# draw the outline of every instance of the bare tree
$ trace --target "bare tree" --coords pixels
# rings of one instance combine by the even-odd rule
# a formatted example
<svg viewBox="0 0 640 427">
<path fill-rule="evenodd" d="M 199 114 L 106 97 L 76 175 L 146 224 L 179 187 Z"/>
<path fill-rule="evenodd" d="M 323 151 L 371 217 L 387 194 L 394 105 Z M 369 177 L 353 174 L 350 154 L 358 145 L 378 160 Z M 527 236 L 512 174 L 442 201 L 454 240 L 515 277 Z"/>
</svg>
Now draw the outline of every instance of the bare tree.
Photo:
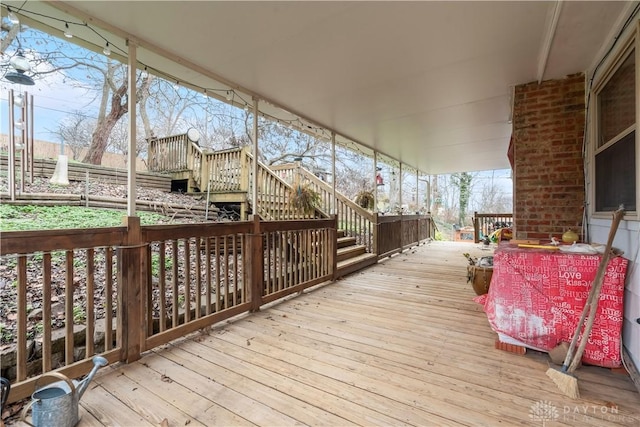
<svg viewBox="0 0 640 427">
<path fill-rule="evenodd" d="M 77 160 L 80 156 L 83 150 L 87 148 L 91 139 L 91 134 L 94 127 L 95 120 L 87 116 L 80 111 L 76 110 L 61 120 L 56 129 L 49 131 L 56 136 L 63 145 L 69 146 L 72 152 L 72 159 Z"/>
</svg>

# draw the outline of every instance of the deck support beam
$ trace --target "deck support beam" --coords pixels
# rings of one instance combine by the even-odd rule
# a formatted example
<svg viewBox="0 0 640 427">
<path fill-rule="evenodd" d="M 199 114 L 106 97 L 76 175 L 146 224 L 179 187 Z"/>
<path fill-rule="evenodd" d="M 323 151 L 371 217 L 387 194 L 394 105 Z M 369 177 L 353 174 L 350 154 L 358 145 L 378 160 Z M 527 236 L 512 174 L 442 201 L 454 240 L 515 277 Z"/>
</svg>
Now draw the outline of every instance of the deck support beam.
<svg viewBox="0 0 640 427">
<path fill-rule="evenodd" d="M 130 218 L 136 215 L 136 156 L 137 152 L 136 147 L 136 106 L 137 104 L 136 91 L 137 51 L 136 46 L 131 40 L 127 40 L 128 52 L 128 102 L 129 108 L 128 119 L 128 159 L 127 163 L 128 185 L 127 214 Z"/>
<path fill-rule="evenodd" d="M 330 213 L 337 216 L 337 209 L 336 186 L 336 149 L 335 132 L 331 132 L 332 156 L 332 200 L 331 204 L 332 208 Z"/>
<path fill-rule="evenodd" d="M 252 213 L 257 216 L 258 212 L 258 163 L 259 159 L 258 136 L 258 98 L 253 97 L 253 155 L 253 168 L 252 175 L 253 173 L 252 188 Z"/>
</svg>

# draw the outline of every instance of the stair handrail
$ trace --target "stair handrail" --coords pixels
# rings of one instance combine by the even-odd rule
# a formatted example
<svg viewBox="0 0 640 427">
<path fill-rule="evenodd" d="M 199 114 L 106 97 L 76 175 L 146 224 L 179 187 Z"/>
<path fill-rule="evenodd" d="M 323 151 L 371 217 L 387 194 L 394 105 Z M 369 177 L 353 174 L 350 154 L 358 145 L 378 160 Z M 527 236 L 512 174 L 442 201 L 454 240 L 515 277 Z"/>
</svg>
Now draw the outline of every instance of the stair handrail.
<svg viewBox="0 0 640 427">
<path fill-rule="evenodd" d="M 300 180 L 301 185 L 311 184 L 313 189 L 319 193 L 322 202 L 321 209 L 327 212 L 332 212 L 333 203 L 336 203 L 335 210 L 339 226 L 345 233 L 349 237 L 355 237 L 358 243 L 366 245 L 368 253 L 376 253 L 376 241 L 375 237 L 376 229 L 376 218 L 374 214 L 356 203 L 340 192 L 336 191 L 335 196 L 335 202 L 333 199 L 333 187 L 319 178 L 312 172 L 297 163 L 293 164 L 289 163 L 270 167 L 275 172 L 279 172 L 293 181 Z"/>
<path fill-rule="evenodd" d="M 258 174 L 262 173 L 265 178 L 269 179 L 273 183 L 280 186 L 280 190 L 284 190 L 283 193 L 279 191 L 275 194 L 264 191 L 260 192 L 261 188 L 260 184 L 263 183 L 263 179 L 258 180 L 259 184 L 259 194 L 263 195 L 258 206 L 258 213 L 265 219 L 280 220 L 322 218 L 330 218 L 329 214 L 322 206 L 318 207 L 312 215 L 299 213 L 288 205 L 288 201 L 290 196 L 295 190 L 294 186 L 281 177 L 271 168 L 258 160 Z M 249 169 L 248 190 L 248 198 L 253 204 L 252 197 L 253 197 L 251 176 L 253 173 L 252 163 L 254 159 L 253 155 L 247 150 L 245 150 L 247 160 L 246 165 Z M 271 207 L 280 206 L 275 212 L 281 212 L 281 215 L 273 215 L 274 210 L 269 211 L 266 200 L 271 200 Z"/>
</svg>

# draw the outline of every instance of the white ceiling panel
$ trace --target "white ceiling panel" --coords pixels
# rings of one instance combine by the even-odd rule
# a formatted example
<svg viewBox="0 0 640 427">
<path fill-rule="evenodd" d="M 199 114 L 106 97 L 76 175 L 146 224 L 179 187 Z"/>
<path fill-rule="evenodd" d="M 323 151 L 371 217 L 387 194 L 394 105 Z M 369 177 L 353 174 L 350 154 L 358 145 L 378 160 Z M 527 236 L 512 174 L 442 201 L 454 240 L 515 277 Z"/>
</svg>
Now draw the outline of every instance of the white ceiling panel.
<svg viewBox="0 0 640 427">
<path fill-rule="evenodd" d="M 532 1 L 410 1 L 293 1 L 283 2 L 261 1 L 76 1 L 68 2 L 8 1 L 10 5 L 47 14 L 68 13 L 103 28 L 107 34 L 139 40 L 139 60 L 180 80 L 201 87 L 232 87 L 249 99 L 252 94 L 307 120 L 429 174 L 509 168 L 506 152 L 511 134 L 510 105 L 513 86 L 537 80 L 542 59 L 547 58 L 543 79 L 585 71 L 592 63 L 623 14 L 630 10 L 630 2 Z M 550 22 L 557 5 L 560 13 L 554 30 Z M 551 39 L 549 54 L 545 57 L 545 40 Z"/>
</svg>

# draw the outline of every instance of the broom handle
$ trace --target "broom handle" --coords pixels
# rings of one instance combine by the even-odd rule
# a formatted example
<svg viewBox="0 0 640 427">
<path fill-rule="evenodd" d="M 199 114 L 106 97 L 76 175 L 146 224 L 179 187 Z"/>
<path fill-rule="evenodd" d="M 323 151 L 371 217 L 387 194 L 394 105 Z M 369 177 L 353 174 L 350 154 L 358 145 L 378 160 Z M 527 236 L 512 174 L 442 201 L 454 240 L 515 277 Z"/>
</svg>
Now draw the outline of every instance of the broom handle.
<svg viewBox="0 0 640 427">
<path fill-rule="evenodd" d="M 578 322 L 567 353 L 561 369 L 562 372 L 567 372 L 568 367 L 572 360 L 575 353 L 576 348 L 578 339 L 582 325 L 583 325 L 592 302 L 595 291 L 595 287 L 592 287 L 589 293 L 581 314 L 581 316 Z"/>
<path fill-rule="evenodd" d="M 624 209 L 619 209 L 615 211 L 605 251 L 599 265 L 596 277 L 594 281 L 593 285 L 579 323 L 572 341 L 572 347 L 574 347 L 582 325 L 588 306 L 589 316 L 586 325 L 582 334 L 582 339 L 578 348 L 575 354 L 571 360 L 571 363 L 566 372 L 572 372 L 576 369 L 580 362 L 590 334 L 596 315 L 600 293 L 603 283 L 611 253 L 614 238 L 619 224 L 624 214 Z M 562 368 L 568 363 L 568 356 Z"/>
</svg>

